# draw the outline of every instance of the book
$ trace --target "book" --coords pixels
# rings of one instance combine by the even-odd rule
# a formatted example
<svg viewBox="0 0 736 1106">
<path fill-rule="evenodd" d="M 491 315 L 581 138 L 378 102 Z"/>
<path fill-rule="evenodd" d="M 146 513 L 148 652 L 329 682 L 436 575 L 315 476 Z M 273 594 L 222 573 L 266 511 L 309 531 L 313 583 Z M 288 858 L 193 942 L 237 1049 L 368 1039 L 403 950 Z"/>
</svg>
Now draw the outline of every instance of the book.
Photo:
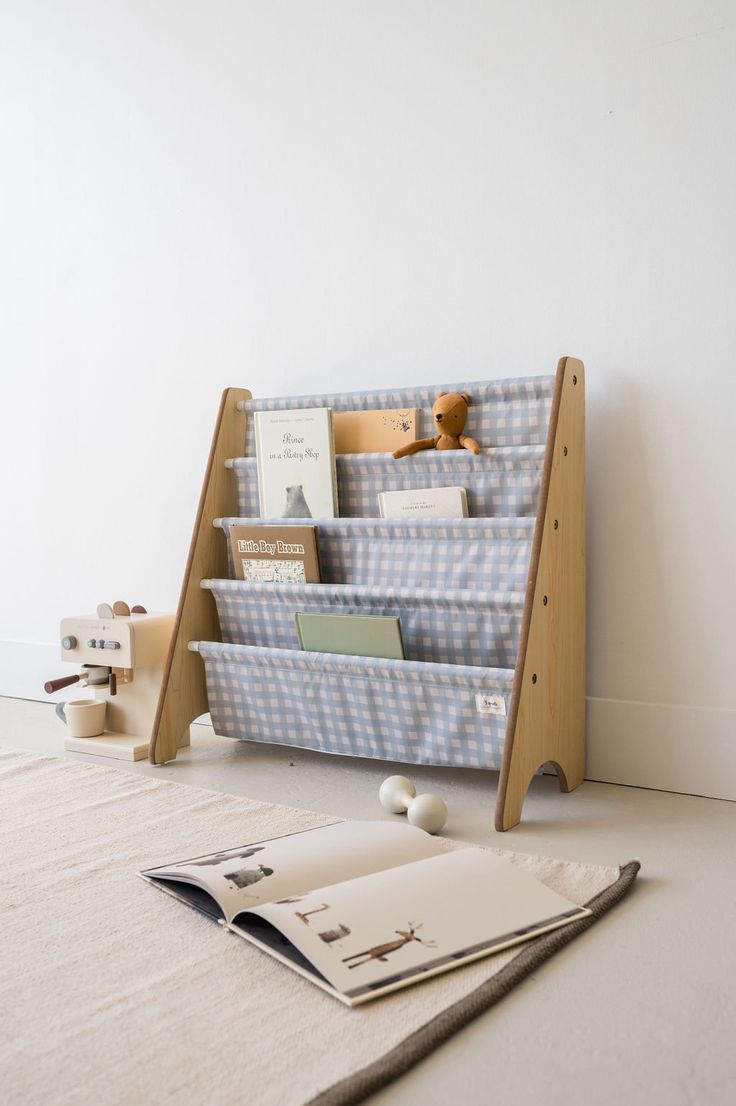
<svg viewBox="0 0 736 1106">
<path fill-rule="evenodd" d="M 257 582 L 275 582 L 304 583 L 321 582 L 316 526 L 294 525 L 283 526 L 263 525 L 235 525 L 230 528 L 230 540 L 236 579 Z"/>
<path fill-rule="evenodd" d="M 337 517 L 338 509 L 336 471 L 331 408 L 314 408 L 279 411 L 258 411 L 254 417 L 260 512 L 261 517 L 274 518 Z"/>
<path fill-rule="evenodd" d="M 405 658 L 404 648 L 399 617 L 387 615 L 366 615 L 328 614 L 305 612 L 296 612 L 295 617 L 300 646 L 303 650 L 400 660 Z"/>
<path fill-rule="evenodd" d="M 449 518 L 468 517 L 467 491 L 462 487 L 441 487 L 381 492 L 378 493 L 379 509 L 381 518 L 401 518 L 421 516 Z"/>
<path fill-rule="evenodd" d="M 591 914 L 497 853 L 470 846 L 449 850 L 446 843 L 414 827 L 392 822 L 342 822 L 261 841 L 140 872 L 144 879 L 258 947 L 347 1005 L 354 1006 L 518 944 Z"/>
<path fill-rule="evenodd" d="M 333 412 L 333 423 L 336 453 L 345 454 L 372 452 L 390 452 L 410 441 L 416 440 L 417 432 L 418 409 L 387 409 Z"/>
</svg>

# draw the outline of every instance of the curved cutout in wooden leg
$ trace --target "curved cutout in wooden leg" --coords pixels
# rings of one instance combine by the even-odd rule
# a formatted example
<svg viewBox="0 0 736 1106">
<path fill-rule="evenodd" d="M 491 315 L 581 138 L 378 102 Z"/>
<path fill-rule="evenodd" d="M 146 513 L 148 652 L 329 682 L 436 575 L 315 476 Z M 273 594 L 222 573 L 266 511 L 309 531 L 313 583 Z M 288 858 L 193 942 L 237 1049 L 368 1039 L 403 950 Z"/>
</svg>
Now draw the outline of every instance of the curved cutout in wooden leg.
<svg viewBox="0 0 736 1106">
<path fill-rule="evenodd" d="M 557 760 L 551 760 L 544 763 L 551 765 L 555 772 L 558 779 L 560 792 L 568 793 L 576 789 L 583 781 L 583 777 L 582 773 L 576 770 L 570 771 L 566 771 Z"/>
<path fill-rule="evenodd" d="M 553 397 L 516 668 L 496 808 L 496 830 L 504 831 L 519 823 L 525 793 L 538 766 L 551 761 L 556 767 L 562 790 L 572 790 L 582 781 L 584 770 L 585 704 L 585 485 L 584 366 L 575 358 L 563 358 L 558 366 L 555 392 Z"/>
</svg>

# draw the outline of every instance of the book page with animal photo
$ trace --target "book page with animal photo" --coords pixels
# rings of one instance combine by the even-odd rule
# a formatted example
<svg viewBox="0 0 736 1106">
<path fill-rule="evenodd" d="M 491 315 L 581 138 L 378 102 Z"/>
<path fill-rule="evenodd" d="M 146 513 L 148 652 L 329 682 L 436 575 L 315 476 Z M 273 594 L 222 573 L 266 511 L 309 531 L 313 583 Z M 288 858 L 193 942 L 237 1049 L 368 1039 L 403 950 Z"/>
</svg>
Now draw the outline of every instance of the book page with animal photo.
<svg viewBox="0 0 736 1106">
<path fill-rule="evenodd" d="M 347 821 L 222 851 L 205 856 L 150 869 L 142 873 L 144 878 L 211 915 L 230 921 L 240 912 L 263 903 L 284 900 L 284 905 L 320 887 L 354 879 L 390 867 L 401 866 L 439 854 L 446 847 L 416 827 L 388 822 Z M 220 910 L 208 910 L 201 897 L 204 891 Z"/>
<path fill-rule="evenodd" d="M 468 846 L 403 867 L 384 870 L 286 901 L 264 905 L 237 917 L 232 928 L 248 935 L 250 916 L 263 919 L 283 934 L 336 990 L 354 1003 L 454 968 L 590 914 L 506 859 L 488 850 Z M 257 920 L 252 927 L 257 940 L 262 931 Z"/>
<path fill-rule="evenodd" d="M 260 515 L 265 518 L 319 518 L 338 517 L 336 470 L 331 408 L 316 408 L 280 411 L 259 411 L 254 415 Z"/>
</svg>

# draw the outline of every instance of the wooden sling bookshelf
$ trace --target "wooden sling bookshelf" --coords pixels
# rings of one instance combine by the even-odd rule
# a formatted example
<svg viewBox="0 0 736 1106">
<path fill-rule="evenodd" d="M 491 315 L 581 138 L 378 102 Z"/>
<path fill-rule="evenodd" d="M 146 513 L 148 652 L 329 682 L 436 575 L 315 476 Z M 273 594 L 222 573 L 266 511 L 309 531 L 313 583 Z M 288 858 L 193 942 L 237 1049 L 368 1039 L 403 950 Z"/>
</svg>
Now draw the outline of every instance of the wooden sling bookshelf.
<svg viewBox="0 0 736 1106">
<path fill-rule="evenodd" d="M 584 365 L 578 358 L 562 357 L 557 368 L 548 425 L 519 641 L 506 727 L 496 806 L 495 829 L 504 832 L 519 823 L 528 786 L 540 766 L 553 766 L 563 792 L 574 790 L 583 780 L 585 752 L 585 438 Z M 209 710 L 203 660 L 188 649 L 189 641 L 221 641 L 217 615 L 211 597 L 199 586 L 202 579 L 228 577 L 227 545 L 212 520 L 238 516 L 235 473 L 225 465 L 225 460 L 242 454 L 247 418 L 242 402 L 253 398 L 247 389 L 227 388 L 222 395 L 204 479 L 150 743 L 150 761 L 158 765 L 174 759 L 191 723 Z"/>
</svg>

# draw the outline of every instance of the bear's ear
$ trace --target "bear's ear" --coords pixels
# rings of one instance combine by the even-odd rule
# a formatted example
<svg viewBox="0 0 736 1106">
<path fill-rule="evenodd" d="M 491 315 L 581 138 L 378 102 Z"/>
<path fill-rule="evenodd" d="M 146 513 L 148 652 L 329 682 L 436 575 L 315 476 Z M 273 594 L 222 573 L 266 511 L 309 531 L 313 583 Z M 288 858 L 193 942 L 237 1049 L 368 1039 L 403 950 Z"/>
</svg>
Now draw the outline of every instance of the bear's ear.
<svg viewBox="0 0 736 1106">
<path fill-rule="evenodd" d="M 467 394 L 463 393 L 462 392 L 461 397 L 461 398 L 465 400 L 467 406 L 470 406 L 471 402 L 470 398 Z"/>
<path fill-rule="evenodd" d="M 448 394 L 449 393 L 443 392 L 442 392 L 438 394 L 437 398 L 439 399 Z"/>
</svg>

